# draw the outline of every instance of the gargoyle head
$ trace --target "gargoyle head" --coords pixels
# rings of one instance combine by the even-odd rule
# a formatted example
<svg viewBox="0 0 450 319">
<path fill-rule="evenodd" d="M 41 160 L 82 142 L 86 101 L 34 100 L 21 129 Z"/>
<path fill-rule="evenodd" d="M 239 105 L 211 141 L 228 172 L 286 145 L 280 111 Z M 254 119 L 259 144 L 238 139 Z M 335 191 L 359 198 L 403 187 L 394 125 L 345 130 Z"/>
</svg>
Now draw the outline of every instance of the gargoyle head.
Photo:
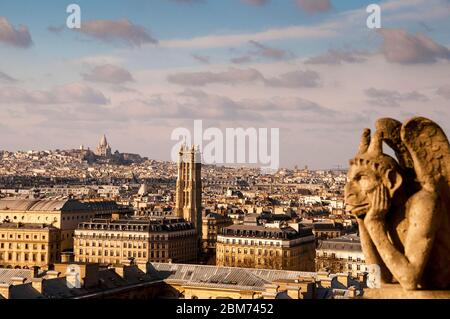
<svg viewBox="0 0 450 319">
<path fill-rule="evenodd" d="M 390 156 L 383 153 L 382 146 L 382 139 L 376 132 L 371 140 L 370 129 L 365 129 L 362 136 L 358 152 L 354 159 L 350 160 L 350 164 L 348 174 L 348 180 L 345 189 L 345 196 L 346 208 L 353 214 L 360 217 L 365 215 L 370 208 L 374 191 L 381 185 L 387 188 L 390 200 L 394 197 L 395 192 L 401 187 L 403 181 L 400 168 L 396 160 Z"/>
</svg>

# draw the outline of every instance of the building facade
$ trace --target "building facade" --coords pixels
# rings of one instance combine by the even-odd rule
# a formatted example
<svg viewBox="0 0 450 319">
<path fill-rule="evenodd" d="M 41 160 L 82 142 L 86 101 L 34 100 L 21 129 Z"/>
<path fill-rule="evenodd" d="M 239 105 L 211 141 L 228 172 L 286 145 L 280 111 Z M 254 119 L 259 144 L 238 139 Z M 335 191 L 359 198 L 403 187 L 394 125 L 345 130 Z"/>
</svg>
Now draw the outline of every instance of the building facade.
<svg viewBox="0 0 450 319">
<path fill-rule="evenodd" d="M 328 268 L 329 271 L 333 273 L 350 273 L 355 276 L 362 272 L 366 272 L 367 268 L 365 263 L 365 259 L 363 254 L 359 237 L 353 234 L 351 235 L 347 235 L 336 238 L 323 240 L 319 241 L 319 244 L 316 250 L 316 269 L 317 271 L 323 268 Z"/>
<path fill-rule="evenodd" d="M 48 269 L 48 267 L 60 261 L 60 230 L 52 226 L 45 224 L 4 223 L 0 223 L 0 268 L 20 268 L 27 269 L 35 266 Z"/>
<path fill-rule="evenodd" d="M 221 233 L 222 229 L 229 226 L 233 224 L 232 220 L 227 217 L 217 213 L 209 213 L 203 218 L 202 225 L 202 246 L 205 253 L 209 252 L 215 253 L 216 248 L 217 236 Z"/>
<path fill-rule="evenodd" d="M 224 228 L 221 234 L 217 237 L 216 252 L 216 264 L 219 266 L 224 266 L 287 270 L 310 271 L 314 271 L 315 239 L 310 228 L 295 224 L 296 229 L 290 226 L 282 227 L 271 227 L 259 225 L 234 225 Z"/>
<path fill-rule="evenodd" d="M 178 163 L 178 171 L 176 187 L 176 202 L 174 212 L 175 215 L 186 220 L 194 225 L 198 233 L 198 238 L 199 246 L 200 248 L 200 240 L 202 237 L 202 192 L 201 169 L 201 160 L 200 153 L 196 147 L 189 148 L 184 145 L 182 145 L 180 149 Z"/>
<path fill-rule="evenodd" d="M 60 252 L 73 250 L 73 241 L 74 231 L 79 223 L 94 218 L 99 214 L 103 214 L 101 209 L 93 210 L 88 203 L 83 203 L 77 200 L 70 199 L 56 200 L 14 199 L 16 200 L 4 199 L 0 201 L 0 222 L 7 223 L 40 224 L 44 223 L 55 227 L 60 230 Z"/>
<path fill-rule="evenodd" d="M 99 219 L 81 223 L 75 231 L 74 253 L 75 261 L 106 264 L 118 264 L 130 259 L 140 262 L 168 262 L 187 263 L 196 261 L 198 249 L 197 242 L 197 232 L 192 224 L 176 217 L 153 217 L 144 219 L 125 219 L 121 220 Z"/>
<path fill-rule="evenodd" d="M 20 223 L 31 224 L 40 224 L 44 223 L 60 229 L 61 233 L 61 241 L 60 248 L 62 252 L 73 249 L 73 239 L 74 231 L 79 223 L 96 217 L 97 212 L 92 210 L 88 204 L 73 199 L 54 200 L 18 199 L 14 200 L 5 199 L 0 201 L 0 222 Z"/>
</svg>

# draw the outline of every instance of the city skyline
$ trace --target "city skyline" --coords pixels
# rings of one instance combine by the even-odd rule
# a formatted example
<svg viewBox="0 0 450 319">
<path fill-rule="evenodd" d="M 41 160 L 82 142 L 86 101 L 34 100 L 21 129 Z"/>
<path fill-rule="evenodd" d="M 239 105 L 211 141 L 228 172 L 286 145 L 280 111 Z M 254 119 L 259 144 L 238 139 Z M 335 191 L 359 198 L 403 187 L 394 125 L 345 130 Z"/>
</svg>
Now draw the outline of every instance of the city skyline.
<svg viewBox="0 0 450 319">
<path fill-rule="evenodd" d="M 375 118 L 388 116 L 402 120 L 418 115 L 435 120 L 446 131 L 450 131 L 450 113 L 444 106 L 450 101 L 450 39 L 448 34 L 450 10 L 450 2 L 446 0 L 384 1 L 231 1 L 224 3 L 212 1 L 136 1 L 110 1 L 107 7 L 98 2 L 78 1 L 82 15 L 82 29 L 73 32 L 65 27 L 67 3 L 42 2 L 39 7 L 32 1 L 3 1 L 0 5 L 0 48 L 3 59 L 0 63 L 0 150 L 70 149 L 89 144 L 93 150 L 100 136 L 106 133 L 114 150 L 139 154 L 157 160 L 170 160 L 170 151 L 175 142 L 170 140 L 170 134 L 177 127 L 192 128 L 194 120 L 203 119 L 206 127 L 249 127 L 280 128 L 280 167 L 334 168 L 337 164 L 345 167 L 359 141 L 357 136 L 363 127 L 372 127 Z M 382 30 L 368 30 L 366 7 L 371 3 L 379 3 L 382 9 Z"/>
</svg>

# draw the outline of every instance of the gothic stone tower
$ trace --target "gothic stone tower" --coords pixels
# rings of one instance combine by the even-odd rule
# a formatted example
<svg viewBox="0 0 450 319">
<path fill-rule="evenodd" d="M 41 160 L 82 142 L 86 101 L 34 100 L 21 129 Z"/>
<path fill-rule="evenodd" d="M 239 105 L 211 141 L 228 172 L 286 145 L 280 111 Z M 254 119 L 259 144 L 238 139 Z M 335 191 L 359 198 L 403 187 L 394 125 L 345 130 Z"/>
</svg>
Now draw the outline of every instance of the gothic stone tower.
<svg viewBox="0 0 450 319">
<path fill-rule="evenodd" d="M 186 145 L 182 145 L 180 149 L 178 161 L 178 174 L 176 188 L 176 198 L 175 215 L 183 218 L 188 221 L 193 223 L 196 228 L 200 240 L 202 236 L 202 222 L 201 199 L 202 194 L 201 171 L 201 162 L 200 153 L 197 148 L 193 147 L 189 149 Z"/>
</svg>

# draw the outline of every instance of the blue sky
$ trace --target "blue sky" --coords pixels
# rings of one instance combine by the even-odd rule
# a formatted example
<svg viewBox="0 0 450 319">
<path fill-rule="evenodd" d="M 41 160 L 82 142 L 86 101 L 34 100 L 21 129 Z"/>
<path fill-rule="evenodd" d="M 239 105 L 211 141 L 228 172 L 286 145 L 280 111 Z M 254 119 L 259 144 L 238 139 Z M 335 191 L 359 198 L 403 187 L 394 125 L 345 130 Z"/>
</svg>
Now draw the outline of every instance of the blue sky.
<svg viewBox="0 0 450 319">
<path fill-rule="evenodd" d="M 22 149 L 73 148 L 83 144 L 95 147 L 99 136 L 106 132 L 113 147 L 122 151 L 137 152 L 156 159 L 170 159 L 170 133 L 175 127 L 192 125 L 193 119 L 201 117 L 210 125 L 220 127 L 278 127 L 281 131 L 281 162 L 282 166 L 305 165 L 316 167 L 345 166 L 357 143 L 359 132 L 365 126 L 371 126 L 378 116 L 391 116 L 403 120 L 417 114 L 438 120 L 447 132 L 450 128 L 448 104 L 450 100 L 450 0 L 432 0 L 339 1 L 335 0 L 232 0 L 226 1 L 202 0 L 182 0 L 74 1 L 82 10 L 82 30 L 74 31 L 65 28 L 67 1 L 1 0 L 0 7 L 0 132 L 4 138 L 2 149 Z M 366 5 L 377 2 L 382 8 L 382 30 L 369 30 L 366 25 Z"/>
</svg>

